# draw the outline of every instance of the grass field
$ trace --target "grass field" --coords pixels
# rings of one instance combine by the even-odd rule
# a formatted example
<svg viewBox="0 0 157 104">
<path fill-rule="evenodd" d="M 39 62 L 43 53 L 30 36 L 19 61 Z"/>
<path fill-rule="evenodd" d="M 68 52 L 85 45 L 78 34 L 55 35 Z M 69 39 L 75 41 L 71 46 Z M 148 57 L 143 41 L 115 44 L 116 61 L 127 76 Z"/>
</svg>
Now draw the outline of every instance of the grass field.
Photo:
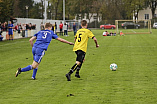
<svg viewBox="0 0 157 104">
<path fill-rule="evenodd" d="M 133 34 L 131 35 L 136 34 L 149 34 L 152 29 L 150 31 L 147 29 L 124 29 L 120 28 L 119 30 L 118 28 L 118 32 L 122 31 L 124 34 Z M 109 34 L 111 32 L 116 32 L 116 30 L 108 29 Z M 153 28 L 153 30 L 154 30 L 154 29 Z"/>
<path fill-rule="evenodd" d="M 31 80 L 32 71 L 21 73 L 16 79 L 14 75 L 18 67 L 25 67 L 32 63 L 32 58 L 31 47 L 28 41 L 29 38 L 24 39 L 20 39 L 12 41 L 6 41 L 0 42 L 0 104 L 157 104 L 157 98 L 156 100 L 157 92 L 157 30 L 153 30 L 153 34 L 136 34 L 121 36 L 103 37 L 102 34 L 103 30 L 92 30 L 96 37 L 100 46 L 99 48 L 95 48 L 94 40 L 89 39 L 87 52 L 86 56 L 86 60 L 82 67 L 80 74 L 81 78 L 79 79 L 74 77 L 74 73 L 71 77 L 72 81 L 68 82 L 66 79 L 65 75 L 71 67 L 75 62 L 76 55 L 72 50 L 73 46 L 68 45 L 57 41 L 58 40 L 53 40 L 50 45 L 47 52 L 43 58 L 38 70 L 37 76 L 37 80 Z M 117 71 L 111 71 L 109 67 L 111 63 L 116 63 L 118 67 Z M 69 37 L 60 37 L 70 41 L 74 41 L 73 33 L 71 32 Z M 75 96 L 66 96 L 71 94 Z"/>
</svg>

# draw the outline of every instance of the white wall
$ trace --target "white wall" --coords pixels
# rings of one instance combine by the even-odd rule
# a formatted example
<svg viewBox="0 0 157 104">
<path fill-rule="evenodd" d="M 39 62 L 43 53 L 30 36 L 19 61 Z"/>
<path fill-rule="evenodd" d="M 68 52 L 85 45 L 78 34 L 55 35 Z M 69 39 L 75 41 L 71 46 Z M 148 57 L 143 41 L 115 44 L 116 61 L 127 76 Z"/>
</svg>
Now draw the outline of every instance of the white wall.
<svg viewBox="0 0 157 104">
<path fill-rule="evenodd" d="M 15 24 L 19 23 L 24 24 L 33 23 L 31 24 L 36 24 L 36 30 L 39 31 L 40 31 L 40 26 L 42 21 L 43 22 L 45 21 L 42 19 L 36 19 L 22 18 L 15 18 L 17 19 L 17 23 Z M 59 31 L 59 26 L 60 22 L 64 23 L 64 21 L 62 20 L 48 20 L 45 22 L 50 22 L 51 24 L 55 24 L 56 21 L 57 25 L 57 31 Z"/>
<path fill-rule="evenodd" d="M 25 35 L 26 37 L 30 37 L 32 36 L 39 31 L 40 31 L 40 26 L 42 21 L 43 22 L 45 21 L 42 19 L 36 19 L 22 18 L 17 18 L 16 17 L 17 21 L 14 25 L 14 27 L 17 23 L 26 24 L 30 24 L 28 23 L 35 24 L 36 24 L 36 30 L 28 30 L 27 34 L 28 32 L 28 35 L 26 36 L 26 32 Z M 60 22 L 62 22 L 64 24 L 64 21 L 62 20 L 46 20 L 46 22 L 50 22 L 51 24 L 55 24 L 56 21 L 57 25 L 57 31 L 60 31 L 59 26 Z M 16 32 L 18 31 L 14 31 L 13 33 L 14 35 L 14 39 L 22 38 L 22 36 L 21 35 Z M 7 32 L 3 31 L 2 33 L 3 37 L 3 40 L 6 40 L 6 36 Z M 64 28 L 68 28 L 66 27 L 64 27 L 64 25 L 63 25 L 63 31 L 64 29 Z"/>
<path fill-rule="evenodd" d="M 38 31 L 36 30 L 27 30 L 29 31 L 25 32 L 25 37 L 31 37 Z M 18 34 L 18 31 L 13 31 L 14 40 L 15 39 L 22 38 L 22 30 L 20 34 Z M 6 35 L 9 33 L 5 31 L 2 32 L 3 38 L 3 40 L 6 40 Z M 27 34 L 29 35 L 26 35 Z"/>
</svg>

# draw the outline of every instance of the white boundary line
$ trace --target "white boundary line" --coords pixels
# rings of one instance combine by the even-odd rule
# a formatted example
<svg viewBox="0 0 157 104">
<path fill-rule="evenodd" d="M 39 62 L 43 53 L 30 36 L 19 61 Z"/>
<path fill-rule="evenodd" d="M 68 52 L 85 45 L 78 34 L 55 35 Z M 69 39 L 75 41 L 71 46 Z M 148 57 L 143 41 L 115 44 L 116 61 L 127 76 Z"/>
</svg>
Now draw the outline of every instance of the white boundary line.
<svg viewBox="0 0 157 104">
<path fill-rule="evenodd" d="M 132 32 L 137 33 L 133 30 L 130 31 L 134 31 Z"/>
</svg>

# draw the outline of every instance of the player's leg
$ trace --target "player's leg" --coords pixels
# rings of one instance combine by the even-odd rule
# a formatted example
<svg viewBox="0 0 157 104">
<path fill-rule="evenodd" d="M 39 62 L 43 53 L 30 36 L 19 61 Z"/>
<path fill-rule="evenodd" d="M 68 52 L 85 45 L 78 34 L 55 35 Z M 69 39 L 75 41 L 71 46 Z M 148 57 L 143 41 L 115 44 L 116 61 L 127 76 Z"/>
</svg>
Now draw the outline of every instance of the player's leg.
<svg viewBox="0 0 157 104">
<path fill-rule="evenodd" d="M 27 67 L 22 68 L 18 68 L 17 72 L 15 73 L 15 77 L 19 76 L 17 75 L 20 74 L 22 72 L 30 71 L 31 70 L 36 68 L 39 64 L 40 63 L 38 63 L 34 61 L 33 61 L 32 65 L 28 65 Z"/>
<path fill-rule="evenodd" d="M 38 66 L 34 66 L 37 67 L 33 69 L 32 79 L 34 79 L 35 81 L 37 72 L 39 64 L 38 65 Z"/>
<path fill-rule="evenodd" d="M 70 75 L 74 72 L 81 63 L 82 62 L 77 61 L 76 62 L 71 68 L 69 72 Z"/>
<path fill-rule="evenodd" d="M 61 33 L 63 37 L 63 30 L 61 28 Z"/>
<path fill-rule="evenodd" d="M 36 69 L 33 69 L 32 79 L 36 80 L 34 79 L 36 79 L 36 75 L 38 68 L 34 68 Z"/>
<path fill-rule="evenodd" d="M 22 68 L 18 68 L 17 72 L 15 73 L 15 77 L 17 77 L 21 72 L 25 72 L 31 70 L 33 68 L 31 67 L 33 66 L 29 65 L 26 67 Z"/>
<path fill-rule="evenodd" d="M 11 34 L 9 32 L 9 41 L 11 38 Z"/>
<path fill-rule="evenodd" d="M 82 64 L 82 62 L 78 67 L 77 65 L 77 69 L 76 72 L 75 77 L 80 78 L 79 72 L 81 68 Z"/>
<path fill-rule="evenodd" d="M 17 73 L 16 71 L 15 77 L 19 76 L 17 75 L 20 74 L 22 72 L 31 71 L 29 70 L 38 68 L 40 62 L 41 62 L 43 55 L 44 57 L 45 52 L 46 51 L 38 48 L 32 48 L 32 51 L 34 60 L 32 64 L 33 65 L 29 65 L 26 67 L 22 68 L 18 68 Z M 34 71 L 34 75 L 36 75 L 37 71 Z"/>
<path fill-rule="evenodd" d="M 33 69 L 37 68 L 39 64 L 38 61 L 39 60 L 41 56 L 40 53 L 38 53 L 39 50 L 38 49 L 33 47 L 32 49 L 33 59 L 34 59 L 32 65 L 28 65 L 27 67 L 21 69 L 21 72 L 25 72 L 30 70 Z M 39 55 L 39 56 L 38 57 L 38 55 Z"/>
<path fill-rule="evenodd" d="M 13 39 L 13 33 L 12 35 L 12 41 Z"/>
<path fill-rule="evenodd" d="M 66 34 L 68 37 L 68 30 L 66 30 Z"/>
<path fill-rule="evenodd" d="M 64 37 L 66 33 L 64 29 Z"/>
<path fill-rule="evenodd" d="M 70 77 L 72 73 L 76 70 L 78 66 L 80 66 L 84 59 L 85 55 L 85 53 L 83 51 L 79 50 L 75 52 L 77 54 L 76 63 L 73 65 L 68 74 L 66 74 L 67 80 L 70 81 L 71 81 Z"/>
<path fill-rule="evenodd" d="M 81 68 L 83 63 L 84 63 L 85 59 L 84 59 L 82 63 L 81 61 L 81 64 L 77 66 L 77 68 L 76 72 L 75 77 L 80 78 L 79 72 Z"/>
<path fill-rule="evenodd" d="M 71 81 L 71 78 L 70 77 L 72 73 L 76 70 L 77 66 L 81 64 L 79 61 L 76 61 L 76 62 L 72 67 L 68 73 L 66 74 L 67 80 L 67 81 Z"/>
<path fill-rule="evenodd" d="M 24 72 L 29 71 L 33 69 L 36 69 L 39 65 L 40 64 L 35 61 L 33 61 L 32 65 L 28 65 L 27 67 L 21 69 L 21 72 Z"/>
<path fill-rule="evenodd" d="M 78 67 L 77 65 L 77 69 L 76 72 L 75 77 L 80 78 L 79 72 L 81 68 L 82 64 L 82 62 Z"/>
<path fill-rule="evenodd" d="M 28 65 L 27 67 L 21 69 L 21 72 L 31 71 L 29 70 L 34 69 L 38 67 L 39 63 L 38 63 L 35 61 L 33 61 L 32 65 Z"/>
<path fill-rule="evenodd" d="M 60 30 L 60 37 L 61 35 L 61 28 Z"/>
<path fill-rule="evenodd" d="M 13 33 L 11 36 L 11 40 L 13 40 Z"/>
<path fill-rule="evenodd" d="M 13 31 L 10 31 L 11 36 L 11 40 L 13 40 Z"/>
<path fill-rule="evenodd" d="M 12 38 L 12 34 L 10 30 L 8 32 L 9 36 L 9 40 L 13 39 Z"/>
<path fill-rule="evenodd" d="M 34 61 L 35 60 L 32 65 L 34 67 L 32 77 L 32 79 L 36 79 L 36 75 L 37 73 L 38 67 L 41 61 L 43 56 L 44 56 L 45 52 L 45 50 L 42 50 L 38 48 L 33 48 L 32 50 L 33 56 Z"/>
</svg>

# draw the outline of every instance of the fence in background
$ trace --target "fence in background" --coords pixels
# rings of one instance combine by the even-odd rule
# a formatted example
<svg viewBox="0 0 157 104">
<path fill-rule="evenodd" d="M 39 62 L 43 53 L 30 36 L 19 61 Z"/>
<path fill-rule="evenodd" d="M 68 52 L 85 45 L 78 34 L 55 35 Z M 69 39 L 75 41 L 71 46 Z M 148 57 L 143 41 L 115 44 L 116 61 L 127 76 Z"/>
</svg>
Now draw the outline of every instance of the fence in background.
<svg viewBox="0 0 157 104">
<path fill-rule="evenodd" d="M 31 37 L 38 31 L 36 30 L 26 30 L 23 34 L 22 31 L 19 35 L 18 31 L 14 31 L 13 34 L 14 39 L 22 38 L 27 37 Z M 3 40 L 5 40 L 9 39 L 9 37 L 8 32 L 4 31 L 2 34 L 3 36 Z"/>
<path fill-rule="evenodd" d="M 26 24 L 30 24 L 28 23 L 35 24 L 36 24 L 36 30 L 39 31 L 40 31 L 40 27 L 43 22 L 43 19 L 36 19 L 22 18 L 16 18 L 17 20 L 17 22 L 13 24 L 16 25 L 17 23 Z M 46 20 L 46 22 L 50 22 L 51 24 L 55 24 L 56 21 L 57 27 L 57 31 L 60 31 L 59 26 L 60 22 L 62 22 L 63 24 L 63 30 L 67 27 L 64 26 L 64 21 L 62 20 Z M 66 20 L 65 22 L 68 23 L 69 27 L 69 29 L 70 29 L 74 28 L 72 27 L 74 22 L 76 23 L 77 27 L 78 28 L 79 28 L 79 24 L 80 25 L 78 21 L 72 20 Z"/>
</svg>

